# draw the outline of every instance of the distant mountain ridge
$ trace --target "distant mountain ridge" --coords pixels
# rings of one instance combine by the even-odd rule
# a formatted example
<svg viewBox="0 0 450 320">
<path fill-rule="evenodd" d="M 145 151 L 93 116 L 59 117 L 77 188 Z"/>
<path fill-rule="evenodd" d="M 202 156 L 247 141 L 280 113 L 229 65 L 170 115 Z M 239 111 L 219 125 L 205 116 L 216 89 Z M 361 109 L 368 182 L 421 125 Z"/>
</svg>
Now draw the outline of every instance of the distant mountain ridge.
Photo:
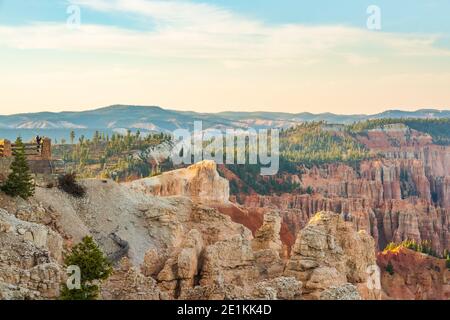
<svg viewBox="0 0 450 320">
<path fill-rule="evenodd" d="M 139 129 L 155 131 L 169 131 L 178 128 L 192 125 L 193 121 L 202 120 L 205 127 L 270 127 L 274 125 L 289 126 L 298 122 L 311 121 L 325 121 L 331 123 L 342 124 L 371 119 L 394 118 L 450 118 L 450 110 L 423 109 L 415 111 L 389 110 L 373 115 L 360 114 L 356 115 L 344 115 L 329 113 L 314 114 L 306 112 L 298 113 L 266 112 L 236 112 L 202 113 L 171 110 L 153 106 L 115 105 L 94 110 L 75 112 L 61 112 L 57 113 L 47 112 L 9 115 L 0 116 L 0 128 L 21 129 L 98 129 L 106 128 L 111 129 L 119 128 L 124 129 Z"/>
<path fill-rule="evenodd" d="M 253 129 L 272 128 L 287 128 L 302 122 L 321 121 L 336 124 L 346 124 L 371 119 L 396 118 L 430 118 L 435 119 L 450 118 L 450 110 L 443 111 L 432 109 L 424 109 L 413 111 L 390 110 L 374 115 L 342 115 L 330 113 L 313 114 L 308 112 L 296 113 L 270 112 L 236 112 L 202 113 L 187 111 L 176 111 L 154 106 L 115 105 L 87 111 L 73 112 L 62 112 L 56 113 L 48 112 L 30 113 L 10 115 L 0 115 L 0 139 L 4 138 L 14 140 L 18 135 L 27 141 L 38 135 L 46 136 L 58 141 L 63 139 L 67 141 L 72 130 L 77 133 L 77 137 L 82 136 L 89 138 L 97 131 L 110 135 L 114 133 L 124 134 L 129 130 L 134 132 L 138 130 L 145 134 L 153 132 L 171 132 L 178 128 L 182 128 L 192 130 L 195 121 L 202 121 L 203 129 L 213 128 L 221 130 L 229 128 Z"/>
</svg>

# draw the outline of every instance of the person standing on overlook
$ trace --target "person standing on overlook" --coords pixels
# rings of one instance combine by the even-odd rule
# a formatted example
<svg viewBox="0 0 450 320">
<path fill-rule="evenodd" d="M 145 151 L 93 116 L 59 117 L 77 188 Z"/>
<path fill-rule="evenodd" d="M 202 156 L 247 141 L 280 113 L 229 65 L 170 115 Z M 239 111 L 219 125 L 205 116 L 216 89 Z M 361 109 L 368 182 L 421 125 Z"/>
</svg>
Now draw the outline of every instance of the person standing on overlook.
<svg viewBox="0 0 450 320">
<path fill-rule="evenodd" d="M 40 152 L 41 145 L 42 139 L 38 134 L 36 137 L 37 149 L 37 151 Z"/>
</svg>

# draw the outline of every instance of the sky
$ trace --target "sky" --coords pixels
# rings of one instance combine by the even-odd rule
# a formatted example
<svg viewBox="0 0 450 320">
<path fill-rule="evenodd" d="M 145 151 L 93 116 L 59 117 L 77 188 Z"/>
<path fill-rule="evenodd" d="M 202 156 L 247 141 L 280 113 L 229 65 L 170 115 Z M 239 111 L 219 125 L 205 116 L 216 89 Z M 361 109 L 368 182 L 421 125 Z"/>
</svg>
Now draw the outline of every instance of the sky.
<svg viewBox="0 0 450 320">
<path fill-rule="evenodd" d="M 8 114 L 45 111 L 78 111 L 116 104 L 155 105 L 171 109 L 205 112 L 236 111 L 330 112 L 344 114 L 364 113 L 371 114 L 390 109 L 413 110 L 424 108 L 450 109 L 450 0 L 369 0 L 315 0 L 209 0 L 0 0 L 0 114 Z"/>
</svg>

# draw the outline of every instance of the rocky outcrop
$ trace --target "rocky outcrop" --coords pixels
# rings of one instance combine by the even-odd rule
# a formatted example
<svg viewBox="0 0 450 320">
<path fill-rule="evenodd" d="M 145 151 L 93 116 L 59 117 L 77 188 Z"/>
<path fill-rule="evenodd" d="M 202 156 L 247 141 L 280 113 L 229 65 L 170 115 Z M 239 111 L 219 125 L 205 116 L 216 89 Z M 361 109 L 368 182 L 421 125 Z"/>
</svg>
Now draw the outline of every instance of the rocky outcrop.
<svg viewBox="0 0 450 320">
<path fill-rule="evenodd" d="M 200 261 L 200 256 L 204 246 L 202 236 L 196 229 L 191 229 L 188 234 L 180 246 L 175 249 L 165 263 L 163 268 L 159 273 L 157 277 L 158 282 L 164 291 L 169 293 L 172 298 L 177 298 L 181 292 L 188 288 L 193 288 L 201 266 Z"/>
<path fill-rule="evenodd" d="M 227 180 L 218 175 L 216 163 L 213 161 L 204 160 L 187 168 L 167 172 L 155 177 L 143 179 L 131 182 L 129 186 L 134 189 L 140 190 L 156 196 L 186 196 L 190 198 L 194 201 L 206 203 L 228 203 L 229 199 L 229 185 Z"/>
<path fill-rule="evenodd" d="M 108 300 L 158 300 L 167 298 L 159 289 L 155 280 L 151 277 L 144 276 L 137 268 L 133 267 L 129 259 L 123 258 L 120 263 L 119 267 L 115 269 L 113 273 L 101 287 L 101 295 L 103 299 Z"/>
<path fill-rule="evenodd" d="M 255 251 L 264 250 L 272 250 L 282 252 L 282 243 L 280 239 L 281 222 L 281 218 L 277 212 L 272 211 L 265 214 L 263 224 L 261 228 L 256 231 L 255 237 L 252 242 L 252 247 Z"/>
<path fill-rule="evenodd" d="M 62 254 L 62 239 L 60 235 L 44 226 L 19 220 L 4 210 L 0 208 L 0 289 L 0 299 L 50 299 L 58 297 L 62 274 L 61 262 Z"/>
<path fill-rule="evenodd" d="M 280 257 L 281 246 L 279 238 L 280 218 L 274 213 L 266 217 L 266 222 L 254 238 L 249 230 L 243 226 L 232 222 L 230 217 L 226 216 L 211 208 L 191 204 L 190 210 L 168 211 L 163 215 L 149 216 L 149 229 L 160 242 L 166 244 L 157 249 L 147 252 L 142 268 L 145 274 L 155 276 L 160 290 L 170 298 L 193 299 L 274 299 L 300 298 L 301 284 L 298 280 L 282 277 L 284 263 Z"/>
<path fill-rule="evenodd" d="M 162 292 L 173 298 L 191 298 L 202 292 L 208 295 L 240 296 L 248 293 L 258 280 L 269 279 L 262 273 L 263 266 L 258 254 L 264 251 L 262 247 L 255 252 L 252 248 L 252 236 L 251 231 L 239 224 L 232 222 L 231 218 L 218 212 L 217 210 L 193 203 L 185 198 L 174 199 L 170 201 L 177 201 L 178 206 L 167 210 L 157 210 L 153 207 L 141 208 L 149 230 L 158 245 L 156 249 L 147 251 L 142 268 L 144 273 L 148 275 L 154 275 Z M 278 267 L 277 274 L 282 275 L 282 265 L 278 250 L 272 257 L 281 263 Z M 244 288 L 244 292 L 238 293 L 232 288 Z M 268 246 L 266 250 L 271 250 Z"/>
<path fill-rule="evenodd" d="M 184 292 L 181 298 L 188 300 L 296 300 L 301 299 L 302 287 L 302 283 L 292 277 L 280 277 L 271 280 L 254 283 L 244 287 L 230 284 L 222 283 L 206 286 L 198 286 Z"/>
<path fill-rule="evenodd" d="M 383 289 L 389 298 L 399 300 L 446 300 L 450 299 L 450 271 L 447 267 L 444 259 L 440 259 L 401 247 L 399 249 L 378 253 L 377 260 L 381 270 L 381 284 Z"/>
<path fill-rule="evenodd" d="M 0 193 L 0 208 L 2 208 L 19 219 L 25 221 L 47 226 L 48 227 L 59 234 L 63 235 L 63 238 L 67 238 L 61 225 L 60 217 L 60 213 L 55 210 L 52 206 L 47 206 L 33 198 L 29 199 L 26 201 L 21 198 L 13 198 L 2 193 Z"/>
<path fill-rule="evenodd" d="M 288 256 L 287 248 L 282 243 L 280 238 L 281 224 L 281 218 L 277 212 L 272 211 L 265 214 L 263 225 L 256 231 L 254 239 L 252 241 L 251 245 L 254 252 L 257 267 L 260 274 L 268 278 L 278 277 L 282 275 L 284 267 L 284 261 Z"/>
<path fill-rule="evenodd" d="M 292 254 L 289 260 L 285 271 L 285 275 L 294 277 L 304 283 L 304 298 L 309 299 L 319 299 L 323 291 L 333 287 L 340 287 L 348 283 L 361 287 L 366 286 L 368 277 L 367 269 L 376 264 L 374 240 L 364 231 L 356 232 L 350 223 L 346 222 L 337 214 L 330 212 L 320 212 L 313 217 L 305 228 L 299 232 L 296 242 L 292 250 Z M 368 292 L 374 296 L 375 292 Z"/>
<path fill-rule="evenodd" d="M 353 285 L 348 283 L 339 287 L 330 287 L 330 288 L 323 291 L 320 295 L 320 300 L 362 300 L 357 288 Z"/>
<path fill-rule="evenodd" d="M 172 298 L 194 299 L 201 295 L 205 297 L 255 297 L 255 284 L 276 278 L 282 275 L 284 264 L 280 256 L 281 247 L 279 237 L 280 218 L 274 214 L 266 218 L 266 225 L 257 233 L 257 237 L 253 238 L 251 231 L 243 226 L 232 221 L 230 217 L 219 212 L 215 209 L 196 204 L 184 198 L 174 199 L 170 201 L 178 201 L 178 206 L 168 210 L 157 210 L 153 207 L 140 209 L 148 225 L 148 229 L 158 245 L 156 249 L 150 250 L 146 253 L 142 269 L 144 274 L 154 276 L 158 283 L 160 290 Z"/>
<path fill-rule="evenodd" d="M 255 258 L 248 238 L 249 233 L 241 235 L 236 235 L 226 240 L 218 242 L 212 245 L 208 246 L 205 250 L 200 282 L 200 286 L 208 286 L 216 284 L 220 285 L 225 283 L 243 287 L 248 283 L 252 283 L 258 279 L 258 274 L 255 262 Z"/>
</svg>

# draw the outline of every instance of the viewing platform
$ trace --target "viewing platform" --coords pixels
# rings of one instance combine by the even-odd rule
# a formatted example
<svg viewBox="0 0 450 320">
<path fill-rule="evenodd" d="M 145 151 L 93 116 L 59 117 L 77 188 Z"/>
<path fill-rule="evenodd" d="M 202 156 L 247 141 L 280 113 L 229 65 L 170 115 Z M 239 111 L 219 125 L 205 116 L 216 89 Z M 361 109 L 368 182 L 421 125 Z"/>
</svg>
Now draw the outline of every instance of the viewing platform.
<svg viewBox="0 0 450 320">
<path fill-rule="evenodd" d="M 65 173 L 65 163 L 61 160 L 52 159 L 52 150 L 51 139 L 45 137 L 41 139 L 39 145 L 36 141 L 24 143 L 25 154 L 31 172 L 37 177 L 56 175 Z M 13 143 L 6 139 L 0 139 L 0 182 L 5 180 L 10 171 L 10 166 L 14 158 L 13 155 L 13 151 L 18 147 Z"/>
<path fill-rule="evenodd" d="M 47 138 L 42 138 L 39 144 L 38 142 L 23 143 L 25 148 L 25 155 L 28 160 L 52 160 L 51 145 L 51 139 Z M 0 158 L 8 158 L 13 156 L 13 150 L 17 148 L 15 144 L 10 141 L 5 139 L 0 139 Z"/>
</svg>

